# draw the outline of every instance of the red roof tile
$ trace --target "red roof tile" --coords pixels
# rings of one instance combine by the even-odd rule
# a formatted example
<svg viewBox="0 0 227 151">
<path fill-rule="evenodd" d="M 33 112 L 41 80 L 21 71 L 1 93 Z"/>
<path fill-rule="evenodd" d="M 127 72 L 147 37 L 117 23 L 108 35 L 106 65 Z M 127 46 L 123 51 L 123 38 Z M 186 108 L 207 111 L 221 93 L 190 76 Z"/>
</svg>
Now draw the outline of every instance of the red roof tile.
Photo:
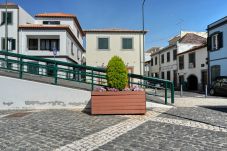
<svg viewBox="0 0 227 151">
<path fill-rule="evenodd" d="M 181 38 L 179 40 L 180 43 L 185 43 L 200 44 L 205 44 L 206 42 L 206 38 L 200 36 L 193 33 L 188 33 L 186 34 Z"/>
<path fill-rule="evenodd" d="M 132 30 L 128 29 L 114 28 L 106 28 L 104 29 L 92 29 L 84 30 L 85 33 L 94 32 L 116 32 L 131 33 L 143 33 L 143 31 L 141 30 Z M 144 31 L 145 33 L 145 34 L 149 31 L 144 30 L 146 31 Z"/>
</svg>

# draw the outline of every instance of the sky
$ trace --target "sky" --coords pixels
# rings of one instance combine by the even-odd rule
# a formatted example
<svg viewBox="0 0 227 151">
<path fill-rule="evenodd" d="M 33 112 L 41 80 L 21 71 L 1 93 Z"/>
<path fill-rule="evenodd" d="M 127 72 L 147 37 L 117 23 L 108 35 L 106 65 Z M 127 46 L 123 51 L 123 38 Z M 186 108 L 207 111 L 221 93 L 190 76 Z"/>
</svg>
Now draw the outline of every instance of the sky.
<svg viewBox="0 0 227 151">
<path fill-rule="evenodd" d="M 227 16 L 227 0 L 146 0 L 144 8 L 145 19 L 144 17 L 145 28 L 148 32 L 145 38 L 145 50 L 155 46 L 161 46 L 163 47 L 168 45 L 168 40 L 172 37 L 180 33 L 181 30 L 186 31 L 206 31 L 207 25 L 223 17 Z M 13 2 L 18 4 L 22 7 L 29 13 L 33 15 L 40 13 L 55 12 L 59 12 L 70 13 L 76 15 L 83 29 L 112 28 L 118 28 L 142 30 L 142 0 L 8 0 L 9 2 Z M 1 3 L 6 1 L 4 0 L 0 0 Z"/>
</svg>

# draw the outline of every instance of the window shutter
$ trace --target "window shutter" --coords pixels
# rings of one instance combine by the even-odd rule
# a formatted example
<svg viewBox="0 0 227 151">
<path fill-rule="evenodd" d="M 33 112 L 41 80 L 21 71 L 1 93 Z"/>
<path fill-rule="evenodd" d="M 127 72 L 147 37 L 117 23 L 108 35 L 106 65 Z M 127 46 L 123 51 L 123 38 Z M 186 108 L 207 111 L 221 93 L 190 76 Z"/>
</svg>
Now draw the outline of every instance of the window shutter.
<svg viewBox="0 0 227 151">
<path fill-rule="evenodd" d="M 3 50 L 7 49 L 5 47 L 5 40 L 6 39 L 2 38 L 2 50 Z"/>
<path fill-rule="evenodd" d="M 223 32 L 220 32 L 218 35 L 218 48 L 219 46 L 218 50 L 219 49 L 223 47 Z"/>
<path fill-rule="evenodd" d="M 12 47 L 11 45 L 12 50 L 13 50 L 17 49 L 15 48 L 16 46 L 16 40 L 14 39 L 12 39 Z"/>
<path fill-rule="evenodd" d="M 210 51 L 211 49 L 211 39 L 210 35 L 207 39 L 207 50 Z"/>
</svg>

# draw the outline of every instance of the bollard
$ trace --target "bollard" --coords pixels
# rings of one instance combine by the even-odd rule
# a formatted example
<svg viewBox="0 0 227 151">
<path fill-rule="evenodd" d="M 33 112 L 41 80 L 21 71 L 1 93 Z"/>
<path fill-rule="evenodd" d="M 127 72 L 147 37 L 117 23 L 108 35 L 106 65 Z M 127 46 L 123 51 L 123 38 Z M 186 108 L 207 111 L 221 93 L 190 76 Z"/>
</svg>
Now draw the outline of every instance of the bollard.
<svg viewBox="0 0 227 151">
<path fill-rule="evenodd" d="M 205 85 L 205 98 L 207 98 L 207 85 Z"/>
<path fill-rule="evenodd" d="M 183 94 L 183 85 L 181 83 L 180 88 L 180 95 L 182 98 Z"/>
</svg>

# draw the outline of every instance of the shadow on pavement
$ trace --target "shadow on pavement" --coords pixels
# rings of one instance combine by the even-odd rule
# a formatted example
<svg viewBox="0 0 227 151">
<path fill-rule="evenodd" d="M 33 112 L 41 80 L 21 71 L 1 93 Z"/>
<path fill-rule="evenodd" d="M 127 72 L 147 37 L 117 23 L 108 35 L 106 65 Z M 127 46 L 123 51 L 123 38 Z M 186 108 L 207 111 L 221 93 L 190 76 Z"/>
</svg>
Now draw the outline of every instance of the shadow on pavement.
<svg viewBox="0 0 227 151">
<path fill-rule="evenodd" d="M 218 111 L 219 111 L 227 113 L 227 106 L 199 106 L 201 107 L 213 110 Z"/>
</svg>

